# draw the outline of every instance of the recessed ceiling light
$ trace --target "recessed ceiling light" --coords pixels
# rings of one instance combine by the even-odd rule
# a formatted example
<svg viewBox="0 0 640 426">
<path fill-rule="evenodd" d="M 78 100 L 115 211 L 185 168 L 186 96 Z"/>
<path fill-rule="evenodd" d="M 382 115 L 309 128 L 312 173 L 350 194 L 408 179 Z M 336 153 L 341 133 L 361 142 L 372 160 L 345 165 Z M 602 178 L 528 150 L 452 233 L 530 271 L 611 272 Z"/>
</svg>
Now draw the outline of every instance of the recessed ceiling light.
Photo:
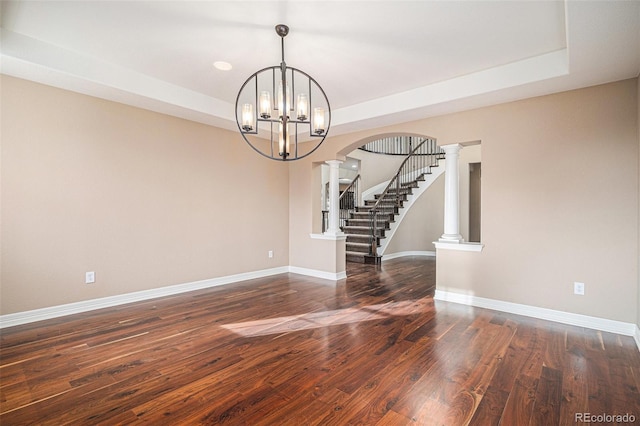
<svg viewBox="0 0 640 426">
<path fill-rule="evenodd" d="M 227 71 L 232 69 L 232 65 L 230 63 L 223 61 L 217 61 L 213 64 L 216 69 L 224 71 Z"/>
<path fill-rule="evenodd" d="M 357 166 L 358 165 L 354 164 L 350 167 L 355 168 L 357 168 Z"/>
</svg>

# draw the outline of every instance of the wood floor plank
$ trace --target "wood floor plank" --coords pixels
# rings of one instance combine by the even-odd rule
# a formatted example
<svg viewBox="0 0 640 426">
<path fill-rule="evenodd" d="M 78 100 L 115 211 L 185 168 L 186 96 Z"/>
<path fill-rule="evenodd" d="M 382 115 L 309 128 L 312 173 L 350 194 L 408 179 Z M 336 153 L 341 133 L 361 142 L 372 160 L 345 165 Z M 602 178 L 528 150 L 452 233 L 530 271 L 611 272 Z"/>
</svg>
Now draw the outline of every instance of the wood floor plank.
<svg viewBox="0 0 640 426">
<path fill-rule="evenodd" d="M 427 346 L 421 346 L 418 351 L 415 346 L 408 349 L 394 361 L 379 371 L 374 373 L 365 384 L 353 392 L 350 399 L 369 401 L 367 405 L 346 420 L 351 423 L 359 421 L 365 424 L 374 424 L 383 419 L 386 415 L 405 394 L 412 391 L 414 385 L 433 365 L 435 360 L 434 353 L 436 345 L 434 340 Z"/>
<path fill-rule="evenodd" d="M 535 346 L 535 340 L 534 328 L 527 323 L 518 325 L 504 357 L 504 360 L 500 368 L 497 372 L 492 382 L 493 386 L 506 392 L 511 392 L 517 377 L 523 369 L 527 368 L 529 370 L 534 369 L 535 362 L 527 364 L 527 360 L 533 356 L 533 350 Z"/>
<path fill-rule="evenodd" d="M 414 425 L 415 421 L 407 418 L 393 411 L 388 411 L 381 420 L 374 424 L 377 426 L 395 426 Z"/>
<path fill-rule="evenodd" d="M 0 334 L 0 425 L 226 424 L 233 425 L 467 425 L 575 424 L 575 413 L 599 412 L 628 413 L 640 418 L 640 354 L 632 338 L 441 301 L 434 301 L 435 259 L 407 256 L 377 265 L 348 264 L 348 278 L 329 285 L 324 280 L 288 273 L 3 329 Z"/>
<path fill-rule="evenodd" d="M 588 395 L 589 411 L 595 413 L 612 413 L 612 386 L 610 381 L 611 373 L 609 369 L 609 362 L 603 351 L 593 348 L 587 354 L 587 361 L 588 365 L 586 377 L 587 381 L 587 391 Z"/>
<path fill-rule="evenodd" d="M 509 392 L 508 392 L 489 386 L 484 394 L 478 407 L 469 423 L 470 425 L 479 426 L 499 426 L 503 411 L 509 396 Z"/>
<path fill-rule="evenodd" d="M 447 334 L 447 338 L 440 339 L 434 353 L 435 362 L 427 372 L 417 380 L 413 387 L 413 391 L 403 396 L 393 407 L 394 411 L 409 418 L 419 417 L 421 411 L 427 410 L 446 411 L 446 403 L 441 403 L 454 393 L 450 390 L 458 385 L 451 378 L 459 369 L 465 355 L 463 352 L 457 350 L 453 342 L 457 341 L 461 347 L 467 347 L 477 336 L 477 330 L 468 328 L 469 322 L 464 321 L 459 324 L 465 325 L 457 330 L 452 329 L 451 333 Z M 424 408 L 425 405 L 432 408 Z"/>
<path fill-rule="evenodd" d="M 562 397 L 560 409 L 560 419 L 575 419 L 576 413 L 589 413 L 587 378 L 587 374 L 588 368 L 587 361 L 582 352 L 576 351 L 572 345 L 567 347 L 563 369 L 562 386 Z"/>
<path fill-rule="evenodd" d="M 266 412 L 259 413 L 263 416 L 255 422 L 255 426 L 267 426 L 279 424 L 303 425 L 314 425 L 323 424 L 323 419 L 330 417 L 334 410 L 340 411 L 346 402 L 351 396 L 335 388 L 319 388 L 309 392 L 301 394 L 297 397 L 292 399 L 285 405 L 273 407 Z"/>
<path fill-rule="evenodd" d="M 534 407 L 530 423 L 531 426 L 546 424 L 560 424 L 560 405 L 562 390 L 562 372 L 558 370 L 552 369 L 547 367 L 543 367 L 539 382 L 536 391 L 534 403 Z"/>
<path fill-rule="evenodd" d="M 511 391 L 503 412 L 501 420 L 501 424 L 508 425 L 527 425 L 531 422 L 537 389 L 539 380 L 523 374 L 516 377 L 514 385 Z M 548 424 L 546 422 L 542 424 Z"/>
</svg>

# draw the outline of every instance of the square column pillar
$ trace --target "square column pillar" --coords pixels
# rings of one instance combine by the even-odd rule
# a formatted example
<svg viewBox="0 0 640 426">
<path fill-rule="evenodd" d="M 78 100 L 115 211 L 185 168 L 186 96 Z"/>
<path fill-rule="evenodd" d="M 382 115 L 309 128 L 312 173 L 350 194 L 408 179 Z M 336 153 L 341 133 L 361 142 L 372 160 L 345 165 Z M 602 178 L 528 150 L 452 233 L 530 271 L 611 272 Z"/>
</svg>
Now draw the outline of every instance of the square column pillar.
<svg viewBox="0 0 640 426">
<path fill-rule="evenodd" d="M 439 242 L 459 243 L 463 241 L 459 228 L 459 168 L 458 164 L 459 160 L 459 153 L 462 148 L 461 144 L 451 144 L 440 147 L 445 151 L 445 194 L 444 217 L 444 234 L 439 238 Z"/>
<path fill-rule="evenodd" d="M 329 175 L 329 219 L 328 228 L 325 232 L 324 235 L 341 236 L 345 234 L 340 230 L 339 221 L 339 165 L 343 162 L 339 160 L 329 160 L 325 162 L 330 166 Z"/>
</svg>

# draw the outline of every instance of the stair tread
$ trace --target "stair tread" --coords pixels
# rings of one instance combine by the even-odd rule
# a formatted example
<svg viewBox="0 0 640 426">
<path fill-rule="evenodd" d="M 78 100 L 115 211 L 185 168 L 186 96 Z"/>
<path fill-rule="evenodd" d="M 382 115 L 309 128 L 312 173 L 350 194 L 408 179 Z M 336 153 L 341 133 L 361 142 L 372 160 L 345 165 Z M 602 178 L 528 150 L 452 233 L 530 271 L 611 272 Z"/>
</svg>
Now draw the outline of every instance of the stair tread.
<svg viewBox="0 0 640 426">
<path fill-rule="evenodd" d="M 346 230 L 367 230 L 371 228 L 367 225 L 368 226 L 352 225 L 345 225 L 343 228 L 343 232 L 346 228 Z M 380 225 L 376 227 L 377 229 L 384 228 L 384 226 L 380 226 Z"/>
<path fill-rule="evenodd" d="M 371 240 L 368 238 L 363 238 L 359 241 L 352 241 L 347 241 L 347 244 L 353 243 L 357 243 L 370 245 L 371 244 Z M 378 237 L 378 241 L 377 242 L 379 246 L 380 244 L 380 237 Z"/>
<path fill-rule="evenodd" d="M 384 205 L 391 206 L 395 205 L 397 200 L 392 200 L 387 198 L 383 198 L 381 202 L 379 197 L 377 200 L 366 200 L 365 202 L 365 206 L 375 204 L 379 204 Z M 407 200 L 400 200 L 401 202 Z M 379 203 L 377 202 L 380 201 Z"/>
<path fill-rule="evenodd" d="M 392 218 L 390 214 L 385 213 L 381 213 L 376 220 L 381 221 L 393 221 L 396 217 Z M 349 221 L 368 222 L 372 221 L 370 220 L 372 219 L 368 216 L 364 217 L 352 217 L 348 219 L 345 220 Z"/>
<path fill-rule="evenodd" d="M 350 222 L 352 223 L 356 226 L 355 224 L 360 223 L 366 223 L 367 225 L 369 224 L 371 220 L 369 219 L 363 219 L 351 218 L 346 220 L 348 221 L 346 222 Z M 385 222 L 391 222 L 391 220 L 389 218 L 385 219 L 382 218 L 378 218 L 377 221 L 378 223 Z M 350 226 L 348 223 L 347 226 Z"/>
</svg>

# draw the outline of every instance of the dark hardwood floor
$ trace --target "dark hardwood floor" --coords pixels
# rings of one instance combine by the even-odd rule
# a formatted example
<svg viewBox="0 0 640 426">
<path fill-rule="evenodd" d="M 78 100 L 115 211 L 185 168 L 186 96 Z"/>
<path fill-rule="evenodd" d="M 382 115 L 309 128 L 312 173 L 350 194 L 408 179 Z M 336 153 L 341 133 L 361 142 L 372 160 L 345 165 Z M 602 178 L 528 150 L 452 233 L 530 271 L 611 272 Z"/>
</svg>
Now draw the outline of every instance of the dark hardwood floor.
<svg viewBox="0 0 640 426">
<path fill-rule="evenodd" d="M 332 283 L 291 273 L 5 329 L 1 331 L 0 396 L 0 425 L 8 425 L 181 424 L 277 425 L 466 425 L 576 425 L 576 413 L 632 415 L 640 425 L 640 354 L 632 338 L 434 300 L 435 260 L 419 257 L 390 260 L 381 266 L 349 264 L 347 280 Z"/>
</svg>

